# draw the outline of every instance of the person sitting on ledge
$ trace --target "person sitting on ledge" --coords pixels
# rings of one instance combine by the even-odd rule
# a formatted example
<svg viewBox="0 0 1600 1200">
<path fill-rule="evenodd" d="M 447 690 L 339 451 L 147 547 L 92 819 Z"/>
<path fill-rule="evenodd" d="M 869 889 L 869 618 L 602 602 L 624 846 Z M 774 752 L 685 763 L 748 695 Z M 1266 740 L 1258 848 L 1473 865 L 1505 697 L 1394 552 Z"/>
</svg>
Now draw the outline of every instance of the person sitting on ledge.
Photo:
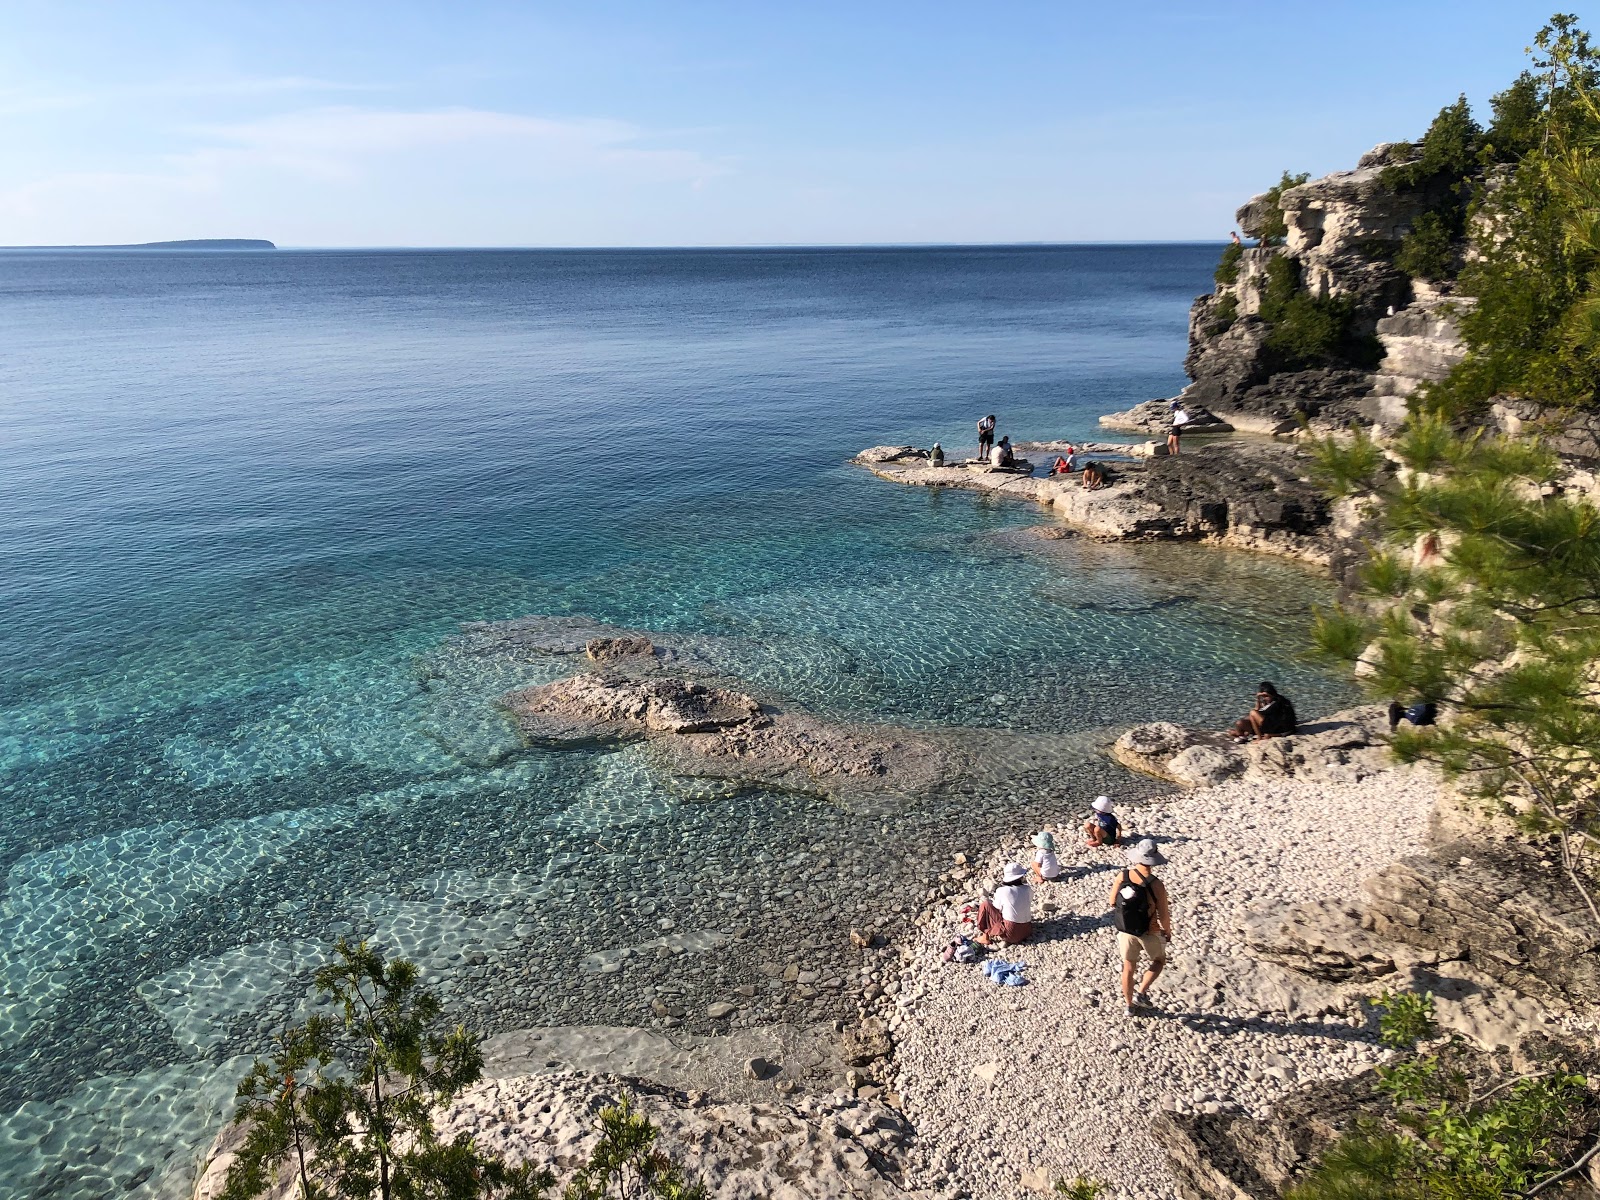
<svg viewBox="0 0 1600 1200">
<path fill-rule="evenodd" d="M 1085 463 L 1082 473 L 1082 487 L 1087 490 L 1097 490 L 1105 486 L 1106 480 L 1104 469 L 1100 462 L 1093 460 Z"/>
<path fill-rule="evenodd" d="M 1282 696 L 1271 682 L 1263 681 L 1258 685 L 1255 708 L 1234 724 L 1232 730 L 1234 741 L 1241 742 L 1294 734 L 1298 721 L 1293 706 L 1287 697 Z"/>
<path fill-rule="evenodd" d="M 944 465 L 945 457 L 941 444 L 936 441 L 933 445 L 930 454 L 930 465 L 936 467 L 941 467 Z"/>
<path fill-rule="evenodd" d="M 1101 795 L 1092 804 L 1093 811 L 1083 826 L 1087 847 L 1116 847 L 1120 841 L 1120 823 L 1113 811 L 1113 803 L 1108 796 Z"/>
<path fill-rule="evenodd" d="M 985 945 L 1019 943 L 1027 940 L 1033 932 L 1032 911 L 1032 888 L 1027 882 L 1028 871 L 1018 863 L 1008 863 L 1003 869 L 1001 878 L 992 899 L 987 897 L 981 902 L 977 918 L 977 940 Z"/>
<path fill-rule="evenodd" d="M 1015 465 L 1015 456 L 1008 436 L 1003 436 L 994 451 L 995 465 L 1005 468 L 1009 468 Z"/>
<path fill-rule="evenodd" d="M 1070 473 L 1071 469 L 1069 464 L 1066 458 L 1058 456 L 1051 468 L 1049 473 L 1051 477 Z"/>
</svg>

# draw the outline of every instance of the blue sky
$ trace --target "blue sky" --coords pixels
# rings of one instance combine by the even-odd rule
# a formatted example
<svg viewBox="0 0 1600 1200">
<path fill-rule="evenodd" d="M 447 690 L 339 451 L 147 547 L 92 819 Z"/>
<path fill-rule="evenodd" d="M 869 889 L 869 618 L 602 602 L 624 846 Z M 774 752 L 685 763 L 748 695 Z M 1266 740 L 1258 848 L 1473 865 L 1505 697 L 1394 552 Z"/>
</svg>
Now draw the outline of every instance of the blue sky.
<svg viewBox="0 0 1600 1200">
<path fill-rule="evenodd" d="M 1181 240 L 1226 238 L 1234 207 L 1289 168 L 1318 174 L 1350 166 L 1373 143 L 1419 134 L 1437 109 L 1463 91 L 1478 106 L 1525 65 L 1522 52 L 1556 0 L 1188 2 L 773 2 L 359 3 L 6 0 L 0 51 L 0 245 L 111 242 L 252 235 L 295 246 L 634 245 Z"/>
</svg>

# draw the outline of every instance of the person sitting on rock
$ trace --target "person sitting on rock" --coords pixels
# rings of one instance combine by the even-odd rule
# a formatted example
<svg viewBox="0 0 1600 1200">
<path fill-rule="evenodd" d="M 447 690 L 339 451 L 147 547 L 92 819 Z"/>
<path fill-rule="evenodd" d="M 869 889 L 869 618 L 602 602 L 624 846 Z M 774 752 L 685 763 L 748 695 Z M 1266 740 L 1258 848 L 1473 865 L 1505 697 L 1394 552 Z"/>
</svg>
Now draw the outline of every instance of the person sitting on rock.
<svg viewBox="0 0 1600 1200">
<path fill-rule="evenodd" d="M 1033 932 L 1032 909 L 1032 888 L 1027 882 L 1028 871 L 1018 863 L 1007 863 L 992 898 L 984 897 L 977 916 L 977 940 L 986 945 L 1001 943 L 1009 945 L 1026 941 Z"/>
<path fill-rule="evenodd" d="M 1032 881 L 1037 883 L 1057 881 L 1062 874 L 1053 836 L 1049 831 L 1042 831 L 1033 836 L 1032 843 L 1035 848 L 1029 874 Z"/>
<path fill-rule="evenodd" d="M 936 441 L 931 448 L 929 461 L 931 466 L 940 467 L 944 466 L 945 456 L 941 444 Z"/>
<path fill-rule="evenodd" d="M 994 465 L 1004 468 L 1011 468 L 1015 462 L 1015 456 L 1008 436 L 1004 436 L 993 450 Z"/>
<path fill-rule="evenodd" d="M 1101 795 L 1092 804 L 1093 811 L 1082 826 L 1086 844 L 1091 847 L 1116 847 L 1120 841 L 1120 823 L 1113 811 L 1113 803 L 1108 796 Z"/>
<path fill-rule="evenodd" d="M 1097 490 L 1105 486 L 1106 482 L 1105 472 L 1101 463 L 1095 460 L 1090 460 L 1084 464 L 1082 475 L 1082 487 L 1087 490 Z"/>
<path fill-rule="evenodd" d="M 1070 473 L 1071 469 L 1067 459 L 1059 455 L 1050 469 L 1049 475 L 1052 476 L 1064 475 Z"/>
<path fill-rule="evenodd" d="M 1298 722 L 1292 703 L 1279 693 L 1272 682 L 1262 681 L 1258 686 L 1255 708 L 1234 724 L 1232 732 L 1235 742 L 1243 742 L 1293 734 Z"/>
</svg>

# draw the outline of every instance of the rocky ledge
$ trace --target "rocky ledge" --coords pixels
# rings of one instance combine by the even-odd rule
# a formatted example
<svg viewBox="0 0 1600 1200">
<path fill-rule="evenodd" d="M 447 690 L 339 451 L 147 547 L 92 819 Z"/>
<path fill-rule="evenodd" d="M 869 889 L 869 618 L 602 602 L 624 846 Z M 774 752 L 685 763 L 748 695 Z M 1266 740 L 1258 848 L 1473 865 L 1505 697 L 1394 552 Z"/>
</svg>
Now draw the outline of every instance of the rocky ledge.
<svg viewBox="0 0 1600 1200">
<path fill-rule="evenodd" d="M 1174 458 L 1166 455 L 1164 443 L 1086 449 L 1090 455 L 1120 454 L 1127 457 L 1108 461 L 1109 485 L 1092 491 L 1083 488 L 1079 474 L 1062 478 L 1035 477 L 1031 472 L 1003 472 L 961 464 L 930 466 L 925 452 L 912 447 L 873 447 L 852 459 L 885 480 L 915 486 L 964 488 L 1018 497 L 1048 506 L 1058 518 L 1086 536 L 1109 541 L 1190 540 L 1274 554 L 1337 570 L 1350 552 L 1348 520 L 1307 476 L 1308 457 L 1292 445 L 1257 439 L 1231 439 L 1193 448 Z M 1061 443 L 1029 443 L 1047 448 Z"/>
<path fill-rule="evenodd" d="M 625 1095 L 659 1128 L 658 1146 L 681 1164 L 717 1200 L 765 1197 L 775 1200 L 883 1200 L 928 1195 L 903 1189 L 895 1173 L 893 1153 L 910 1134 L 905 1118 L 883 1104 L 839 1092 L 794 1103 L 732 1103 L 617 1076 L 568 1072 L 490 1080 L 472 1087 L 436 1118 L 436 1128 L 447 1139 L 467 1132 L 481 1148 L 512 1163 L 532 1162 L 551 1171 L 562 1184 L 587 1160 L 598 1139 L 597 1120 L 600 1110 Z M 230 1127 L 214 1143 L 194 1194 L 196 1200 L 216 1200 L 244 1134 Z M 288 1200 L 297 1187 L 291 1178 L 267 1200 Z"/>
<path fill-rule="evenodd" d="M 1181 1200 L 1276 1200 L 1307 1174 L 1325 1148 L 1358 1118 L 1380 1118 L 1393 1114 L 1392 1106 L 1377 1086 L 1376 1072 L 1368 1070 L 1351 1078 L 1312 1085 L 1292 1093 L 1259 1118 L 1236 1112 L 1192 1114 L 1157 1113 L 1151 1129 L 1168 1153 L 1170 1166 Z M 1496 1086 L 1516 1074 L 1559 1068 L 1568 1072 L 1592 1075 L 1600 1065 L 1593 1046 L 1577 1039 L 1531 1034 L 1510 1047 L 1486 1051 L 1460 1045 L 1445 1046 L 1440 1052 L 1447 1068 L 1461 1073 L 1481 1092 Z M 1593 1098 L 1579 1110 L 1565 1135 L 1574 1154 L 1593 1137 L 1600 1120 L 1600 1107 Z M 1597 1195 L 1587 1181 L 1581 1179 L 1567 1190 L 1549 1193 L 1574 1198 Z"/>
<path fill-rule="evenodd" d="M 528 740 L 541 742 L 570 743 L 648 739 L 675 774 L 713 778 L 743 785 L 775 787 L 825 794 L 840 800 L 907 799 L 927 793 L 946 776 L 944 754 L 930 741 L 905 731 L 874 732 L 832 725 L 802 713 L 782 710 L 739 691 L 672 676 L 639 677 L 590 673 L 509 693 L 501 699 Z"/>
<path fill-rule="evenodd" d="M 1338 783 L 1355 782 L 1389 769 L 1385 709 L 1374 705 L 1342 711 L 1320 721 L 1303 722 L 1293 735 L 1239 743 L 1223 732 L 1190 729 L 1167 721 L 1134 726 L 1119 737 L 1110 748 L 1113 757 L 1128 768 L 1188 787 L 1210 786 L 1235 777 L 1266 779 L 1300 778 L 1315 782 Z"/>
</svg>

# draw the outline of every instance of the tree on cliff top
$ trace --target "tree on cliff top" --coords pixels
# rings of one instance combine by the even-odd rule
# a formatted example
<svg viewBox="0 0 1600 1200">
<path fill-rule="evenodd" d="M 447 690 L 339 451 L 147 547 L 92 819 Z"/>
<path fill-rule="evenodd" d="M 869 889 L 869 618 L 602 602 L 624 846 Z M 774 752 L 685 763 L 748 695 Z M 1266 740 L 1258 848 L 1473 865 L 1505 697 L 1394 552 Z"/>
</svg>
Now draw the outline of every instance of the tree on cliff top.
<svg viewBox="0 0 1600 1200">
<path fill-rule="evenodd" d="M 1496 395 L 1511 394 L 1563 406 L 1590 407 L 1600 398 L 1600 101 L 1600 56 L 1572 16 L 1558 13 L 1535 38 L 1534 67 L 1495 98 L 1495 117 L 1481 154 L 1491 165 L 1469 214 L 1478 255 L 1460 272 L 1459 290 L 1476 301 L 1459 322 L 1470 353 L 1445 382 L 1423 390 L 1422 407 L 1441 407 L 1460 416 L 1477 413 Z M 1492 164 L 1520 152 L 1513 165 L 1495 170 Z"/>
<path fill-rule="evenodd" d="M 1317 471 L 1335 495 L 1362 497 L 1382 523 L 1382 541 L 1363 570 L 1359 606 L 1320 613 L 1315 629 L 1316 648 L 1325 657 L 1362 665 L 1366 688 L 1378 699 L 1429 699 L 1443 709 L 1440 726 L 1397 733 L 1392 744 L 1401 760 L 1432 760 L 1466 792 L 1515 817 L 1530 834 L 1555 836 L 1562 869 L 1600 925 L 1600 908 L 1590 896 L 1600 842 L 1600 510 L 1581 496 L 1559 494 L 1551 485 L 1560 465 L 1536 441 L 1484 436 L 1461 437 L 1441 414 L 1414 416 L 1390 449 L 1399 470 L 1365 433 L 1316 443 Z"/>
</svg>

